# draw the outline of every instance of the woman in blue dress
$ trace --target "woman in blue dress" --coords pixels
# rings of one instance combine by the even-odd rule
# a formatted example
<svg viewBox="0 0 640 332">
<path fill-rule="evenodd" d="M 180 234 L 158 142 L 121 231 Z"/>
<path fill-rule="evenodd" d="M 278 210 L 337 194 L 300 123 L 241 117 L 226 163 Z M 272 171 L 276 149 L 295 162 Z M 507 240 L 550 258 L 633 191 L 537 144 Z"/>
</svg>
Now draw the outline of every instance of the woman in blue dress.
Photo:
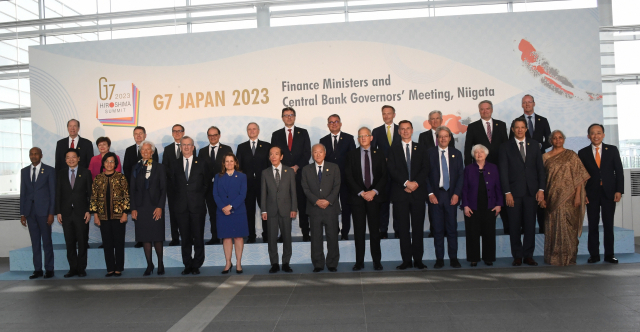
<svg viewBox="0 0 640 332">
<path fill-rule="evenodd" d="M 223 238 L 223 246 L 226 262 L 225 269 L 221 272 L 226 275 L 232 267 L 231 256 L 235 242 L 236 268 L 236 273 L 242 273 L 241 261 L 244 242 L 243 238 L 249 235 L 246 208 L 244 203 L 247 191 L 247 179 L 246 175 L 240 172 L 237 158 L 233 153 L 229 152 L 224 157 L 221 173 L 215 175 L 215 179 L 213 189 L 213 194 L 217 207 L 216 215 L 217 217 L 216 224 L 219 238 Z"/>
</svg>

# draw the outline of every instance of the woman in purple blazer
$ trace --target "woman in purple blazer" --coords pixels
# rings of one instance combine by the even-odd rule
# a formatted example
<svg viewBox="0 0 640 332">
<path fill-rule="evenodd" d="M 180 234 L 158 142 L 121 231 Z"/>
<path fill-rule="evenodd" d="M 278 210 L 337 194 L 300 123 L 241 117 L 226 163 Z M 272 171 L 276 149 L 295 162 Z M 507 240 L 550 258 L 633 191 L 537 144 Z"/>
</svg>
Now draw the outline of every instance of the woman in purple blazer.
<svg viewBox="0 0 640 332">
<path fill-rule="evenodd" d="M 481 260 L 480 243 L 480 236 L 482 236 L 482 260 L 490 267 L 496 259 L 496 217 L 499 213 L 503 204 L 503 197 L 497 165 L 485 161 L 489 151 L 485 146 L 478 144 L 472 147 L 471 153 L 474 158 L 474 162 L 465 168 L 462 195 L 462 204 L 464 208 L 466 236 L 467 258 L 473 268 Z"/>
</svg>

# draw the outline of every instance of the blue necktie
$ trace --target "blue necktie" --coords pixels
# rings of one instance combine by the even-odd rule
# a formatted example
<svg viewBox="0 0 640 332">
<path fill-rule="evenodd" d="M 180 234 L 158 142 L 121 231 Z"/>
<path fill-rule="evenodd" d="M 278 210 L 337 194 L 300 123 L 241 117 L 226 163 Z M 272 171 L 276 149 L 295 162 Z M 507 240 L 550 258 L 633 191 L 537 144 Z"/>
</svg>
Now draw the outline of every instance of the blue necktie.
<svg viewBox="0 0 640 332">
<path fill-rule="evenodd" d="M 36 179 L 36 167 L 33 167 L 32 182 L 33 185 L 35 185 Z"/>
<path fill-rule="evenodd" d="M 448 191 L 450 184 L 449 174 L 448 170 L 447 161 L 445 155 L 445 151 L 442 151 L 441 157 L 441 161 L 443 181 L 443 188 Z"/>
<path fill-rule="evenodd" d="M 319 170 L 318 171 L 318 182 L 321 183 L 322 177 L 322 166 L 318 166 Z"/>
<path fill-rule="evenodd" d="M 532 116 L 528 116 L 528 125 L 529 129 L 528 132 L 530 137 L 534 136 L 533 135 L 534 130 L 534 126 L 532 120 Z"/>
<path fill-rule="evenodd" d="M 410 182 L 411 178 L 411 156 L 410 151 L 409 144 L 406 144 L 406 152 L 405 150 L 406 156 L 406 160 L 408 172 L 408 179 Z"/>
<path fill-rule="evenodd" d="M 189 178 L 189 159 L 186 159 L 185 175 L 187 182 Z"/>
</svg>

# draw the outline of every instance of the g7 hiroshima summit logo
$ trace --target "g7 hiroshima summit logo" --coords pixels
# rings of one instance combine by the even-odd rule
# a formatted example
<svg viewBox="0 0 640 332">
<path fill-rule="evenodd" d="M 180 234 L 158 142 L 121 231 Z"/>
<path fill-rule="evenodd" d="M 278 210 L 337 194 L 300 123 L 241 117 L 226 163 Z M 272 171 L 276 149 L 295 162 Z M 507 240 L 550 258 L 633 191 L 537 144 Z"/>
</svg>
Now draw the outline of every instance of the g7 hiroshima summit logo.
<svg viewBox="0 0 640 332">
<path fill-rule="evenodd" d="M 136 126 L 138 121 L 139 101 L 140 92 L 132 82 L 128 81 L 109 82 L 105 76 L 98 79 L 98 95 L 96 117 L 104 126 Z"/>
</svg>

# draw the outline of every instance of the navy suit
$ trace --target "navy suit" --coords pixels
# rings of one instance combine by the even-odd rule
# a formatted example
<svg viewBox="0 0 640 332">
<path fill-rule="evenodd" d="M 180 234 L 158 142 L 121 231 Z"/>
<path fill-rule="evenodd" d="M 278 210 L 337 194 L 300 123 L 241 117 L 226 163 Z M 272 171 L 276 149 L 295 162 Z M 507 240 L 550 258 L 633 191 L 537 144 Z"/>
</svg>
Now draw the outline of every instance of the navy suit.
<svg viewBox="0 0 640 332">
<path fill-rule="evenodd" d="M 350 230 L 351 220 L 351 209 L 349 201 L 349 192 L 346 177 L 345 167 L 346 165 L 347 155 L 352 151 L 356 149 L 354 138 L 352 135 L 342 132 L 341 131 L 336 149 L 333 145 L 333 135 L 331 133 L 320 139 L 320 143 L 324 145 L 326 149 L 326 156 L 325 160 L 337 164 L 340 170 L 341 178 L 341 186 L 339 199 L 342 210 L 342 226 L 341 233 L 343 239 L 346 239 Z"/>
<path fill-rule="evenodd" d="M 602 151 L 600 151 L 601 160 L 600 167 L 597 166 L 591 145 L 580 150 L 578 155 L 591 177 L 587 182 L 585 188 L 587 197 L 589 201 L 587 205 L 587 213 L 589 229 L 588 242 L 588 249 L 591 257 L 599 257 L 599 231 L 598 227 L 601 213 L 604 233 L 604 240 L 605 258 L 610 258 L 614 256 L 614 242 L 613 225 L 616 205 L 614 198 L 616 192 L 624 194 L 624 178 L 623 169 L 619 152 L 616 146 L 601 143 Z"/>
<path fill-rule="evenodd" d="M 372 132 L 373 140 L 371 145 L 374 150 L 380 151 L 384 154 L 385 158 L 388 158 L 391 145 L 396 142 L 400 142 L 401 138 L 399 134 L 399 126 L 395 124 L 389 129 L 392 136 L 392 144 L 390 145 L 387 138 L 385 124 L 373 129 Z M 387 191 L 385 196 L 386 198 L 384 202 L 382 202 L 380 210 L 380 234 L 383 239 L 388 237 L 388 228 L 390 216 L 389 214 L 390 208 L 391 186 L 389 185 L 386 189 Z M 396 229 L 396 221 L 394 216 L 393 228 L 395 233 Z M 391 183 L 390 173 L 389 173 L 388 182 Z"/>
<path fill-rule="evenodd" d="M 180 230 L 178 224 L 178 218 L 176 215 L 175 210 L 173 206 L 175 199 L 175 194 L 173 190 L 167 189 L 167 196 L 169 212 L 169 216 L 172 242 L 180 240 Z M 162 164 L 165 165 L 165 168 L 167 176 L 167 184 L 170 184 L 171 176 L 171 170 L 172 162 L 180 157 L 182 157 L 182 153 L 176 154 L 175 145 L 177 143 L 173 142 L 168 145 L 164 147 L 163 157 L 162 158 Z"/>
<path fill-rule="evenodd" d="M 42 271 L 42 253 L 41 242 L 45 252 L 45 269 L 48 271 L 54 271 L 54 257 L 51 234 L 51 225 L 48 225 L 47 220 L 49 215 L 54 215 L 55 210 L 56 176 L 54 168 L 41 163 L 41 167 L 35 182 L 32 182 L 33 172 L 31 171 L 32 165 L 27 166 L 21 170 L 20 214 L 26 218 L 32 245 L 34 267 L 35 271 Z"/>
<path fill-rule="evenodd" d="M 427 151 L 428 162 L 430 166 L 426 184 L 429 195 L 434 194 L 438 201 L 436 205 L 429 203 L 432 212 L 434 233 L 434 242 L 437 259 L 444 259 L 444 245 L 445 227 L 447 235 L 448 253 L 450 259 L 457 259 L 457 207 L 460 202 L 463 184 L 464 172 L 462 153 L 458 150 L 449 146 L 447 149 L 448 158 L 449 188 L 445 190 L 439 186 L 440 180 L 441 149 L 437 147 L 432 148 Z M 450 202 L 453 195 L 458 195 L 458 203 L 452 206 Z"/>
</svg>

